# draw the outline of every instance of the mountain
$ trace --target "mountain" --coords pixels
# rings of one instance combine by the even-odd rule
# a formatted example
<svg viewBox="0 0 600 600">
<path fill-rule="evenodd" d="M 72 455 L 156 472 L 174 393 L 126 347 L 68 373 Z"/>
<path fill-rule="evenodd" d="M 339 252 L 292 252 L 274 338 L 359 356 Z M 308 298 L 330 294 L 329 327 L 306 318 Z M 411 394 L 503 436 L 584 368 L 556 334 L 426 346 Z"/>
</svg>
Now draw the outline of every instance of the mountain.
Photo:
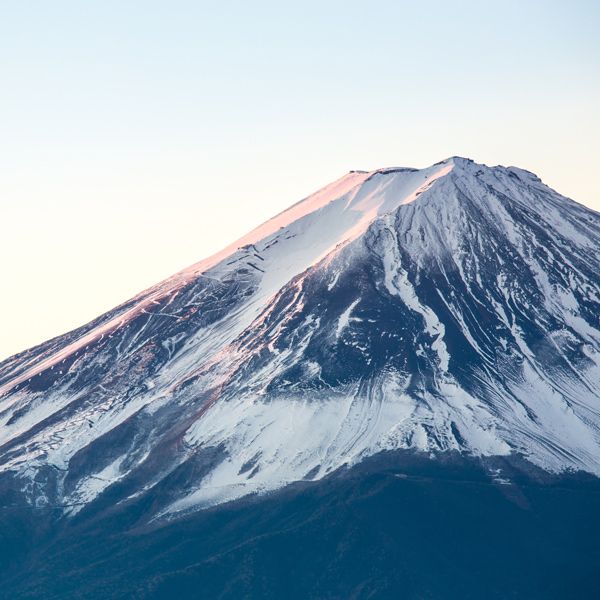
<svg viewBox="0 0 600 600">
<path fill-rule="evenodd" d="M 81 328 L 0 362 L 0 503 L 4 508 L 4 540 L 16 550 L 6 554 L 5 587 L 16 597 L 102 597 L 101 586 L 113 581 L 109 597 L 135 597 L 118 568 L 130 564 L 139 597 L 230 597 L 279 597 L 286 592 L 274 557 L 290 554 L 290 538 L 316 556 L 326 548 L 340 558 L 339 572 L 325 569 L 320 585 L 297 589 L 299 598 L 407 597 L 477 597 L 550 597 L 568 581 L 582 598 L 593 589 L 591 574 L 599 556 L 585 541 L 600 530 L 598 514 L 600 459 L 600 214 L 557 194 L 532 173 L 515 167 L 490 167 L 456 156 L 424 169 L 400 168 L 354 171 L 289 208 L 216 255 L 178 273 Z M 507 579 L 497 581 L 491 572 L 473 582 L 467 564 L 486 571 L 478 544 L 458 555 L 436 507 L 443 504 L 467 539 L 488 526 L 503 549 L 485 558 L 499 564 Z M 528 578 L 509 560 L 514 547 L 502 535 L 520 522 L 521 552 L 535 553 L 532 543 L 563 550 L 532 563 Z M 438 523 L 428 534 L 437 538 L 438 562 L 425 559 L 415 522 Z M 396 540 L 368 538 L 382 514 L 391 531 L 402 522 Z M 201 561 L 190 565 L 176 548 L 202 538 Z M 74 573 L 69 587 L 52 583 L 55 571 Z M 548 576 L 549 565 L 568 567 L 570 577 Z M 304 552 L 299 563 L 307 574 L 318 570 Z M 92 559 L 98 538 L 112 551 Z M 440 582 L 424 584 L 432 564 L 440 574 Z M 389 507 L 405 503 L 411 514 L 401 516 Z M 411 540 L 413 554 L 397 541 L 405 533 Z M 573 546 L 568 535 L 587 527 Z M 363 509 L 363 527 L 350 517 Z M 156 553 L 168 558 L 151 569 Z M 491 526 L 483 508 L 495 510 Z"/>
</svg>

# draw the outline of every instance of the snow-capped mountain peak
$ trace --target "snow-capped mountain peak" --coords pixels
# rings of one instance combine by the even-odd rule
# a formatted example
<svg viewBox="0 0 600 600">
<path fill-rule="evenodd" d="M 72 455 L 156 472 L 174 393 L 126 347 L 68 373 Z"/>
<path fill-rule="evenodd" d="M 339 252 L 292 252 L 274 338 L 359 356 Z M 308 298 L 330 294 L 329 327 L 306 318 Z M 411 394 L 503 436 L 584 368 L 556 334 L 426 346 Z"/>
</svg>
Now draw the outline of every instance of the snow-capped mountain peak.
<svg viewBox="0 0 600 600">
<path fill-rule="evenodd" d="M 351 172 L 272 218 L 221 252 L 174 275 L 84 327 L 11 358 L 0 365 L 0 474 L 25 502 L 63 506 L 69 515 L 111 493 L 125 503 L 152 494 L 155 516 L 171 516 L 252 493 L 272 490 L 294 481 L 318 479 L 379 452 L 402 449 L 438 453 L 454 451 L 481 456 L 518 454 L 546 470 L 580 469 L 600 474 L 600 215 L 550 190 L 532 173 L 513 167 L 489 167 L 453 156 L 426 169 L 394 168 Z"/>
</svg>

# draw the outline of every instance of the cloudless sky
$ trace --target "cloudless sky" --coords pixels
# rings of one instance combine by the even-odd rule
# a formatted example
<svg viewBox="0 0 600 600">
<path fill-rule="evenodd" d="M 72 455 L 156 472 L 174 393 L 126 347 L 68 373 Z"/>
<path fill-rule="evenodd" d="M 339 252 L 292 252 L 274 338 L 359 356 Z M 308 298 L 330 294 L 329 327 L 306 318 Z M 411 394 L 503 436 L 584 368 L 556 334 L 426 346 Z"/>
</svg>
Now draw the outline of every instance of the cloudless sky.
<svg viewBox="0 0 600 600">
<path fill-rule="evenodd" d="M 81 324 L 184 267 L 216 251 L 261 222 L 349 170 L 398 165 L 423 167 L 454 154 L 488 164 L 513 164 L 533 171 L 556 190 L 600 211 L 599 161 L 600 147 L 600 2 L 580 0 L 462 1 L 280 2 L 78 0 L 0 1 L 0 250 L 1 262 L 0 359 Z"/>
</svg>

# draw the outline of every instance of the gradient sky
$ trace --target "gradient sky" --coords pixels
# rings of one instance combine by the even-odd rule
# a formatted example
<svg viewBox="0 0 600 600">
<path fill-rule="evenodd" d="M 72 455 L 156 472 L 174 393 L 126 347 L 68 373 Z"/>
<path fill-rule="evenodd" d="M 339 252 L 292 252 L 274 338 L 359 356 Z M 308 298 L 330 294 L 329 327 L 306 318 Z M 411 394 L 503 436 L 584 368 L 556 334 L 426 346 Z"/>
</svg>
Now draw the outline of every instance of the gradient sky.
<svg viewBox="0 0 600 600">
<path fill-rule="evenodd" d="M 560 192 L 600 211 L 600 188 L 596 182 L 600 147 L 600 3 L 595 1 L 315 2 L 57 1 L 0 2 L 0 173 L 2 284 L 0 359 L 81 324 L 176 271 L 216 251 L 267 218 L 349 170 L 398 165 L 422 167 L 457 153 L 487 164 L 513 164 L 533 171 Z"/>
</svg>

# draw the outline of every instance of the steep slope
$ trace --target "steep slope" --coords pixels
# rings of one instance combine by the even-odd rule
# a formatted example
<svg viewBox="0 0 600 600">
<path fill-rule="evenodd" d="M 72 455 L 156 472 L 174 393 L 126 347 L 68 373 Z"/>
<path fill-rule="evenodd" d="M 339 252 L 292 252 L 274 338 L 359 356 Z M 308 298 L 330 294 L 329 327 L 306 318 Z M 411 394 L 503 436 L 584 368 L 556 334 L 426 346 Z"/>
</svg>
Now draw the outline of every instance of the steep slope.
<svg viewBox="0 0 600 600">
<path fill-rule="evenodd" d="M 316 480 L 385 450 L 412 450 L 434 453 L 457 451 L 469 456 L 521 456 L 550 473 L 575 469 L 600 474 L 600 215 L 555 193 L 529 172 L 511 167 L 489 167 L 454 157 L 423 170 L 401 168 L 351 173 L 282 213 L 219 254 L 172 277 L 84 327 L 10 359 L 0 365 L 0 483 L 10 502 L 60 507 L 68 517 L 109 500 L 126 506 L 146 497 L 148 517 L 160 520 L 301 480 Z"/>
</svg>

